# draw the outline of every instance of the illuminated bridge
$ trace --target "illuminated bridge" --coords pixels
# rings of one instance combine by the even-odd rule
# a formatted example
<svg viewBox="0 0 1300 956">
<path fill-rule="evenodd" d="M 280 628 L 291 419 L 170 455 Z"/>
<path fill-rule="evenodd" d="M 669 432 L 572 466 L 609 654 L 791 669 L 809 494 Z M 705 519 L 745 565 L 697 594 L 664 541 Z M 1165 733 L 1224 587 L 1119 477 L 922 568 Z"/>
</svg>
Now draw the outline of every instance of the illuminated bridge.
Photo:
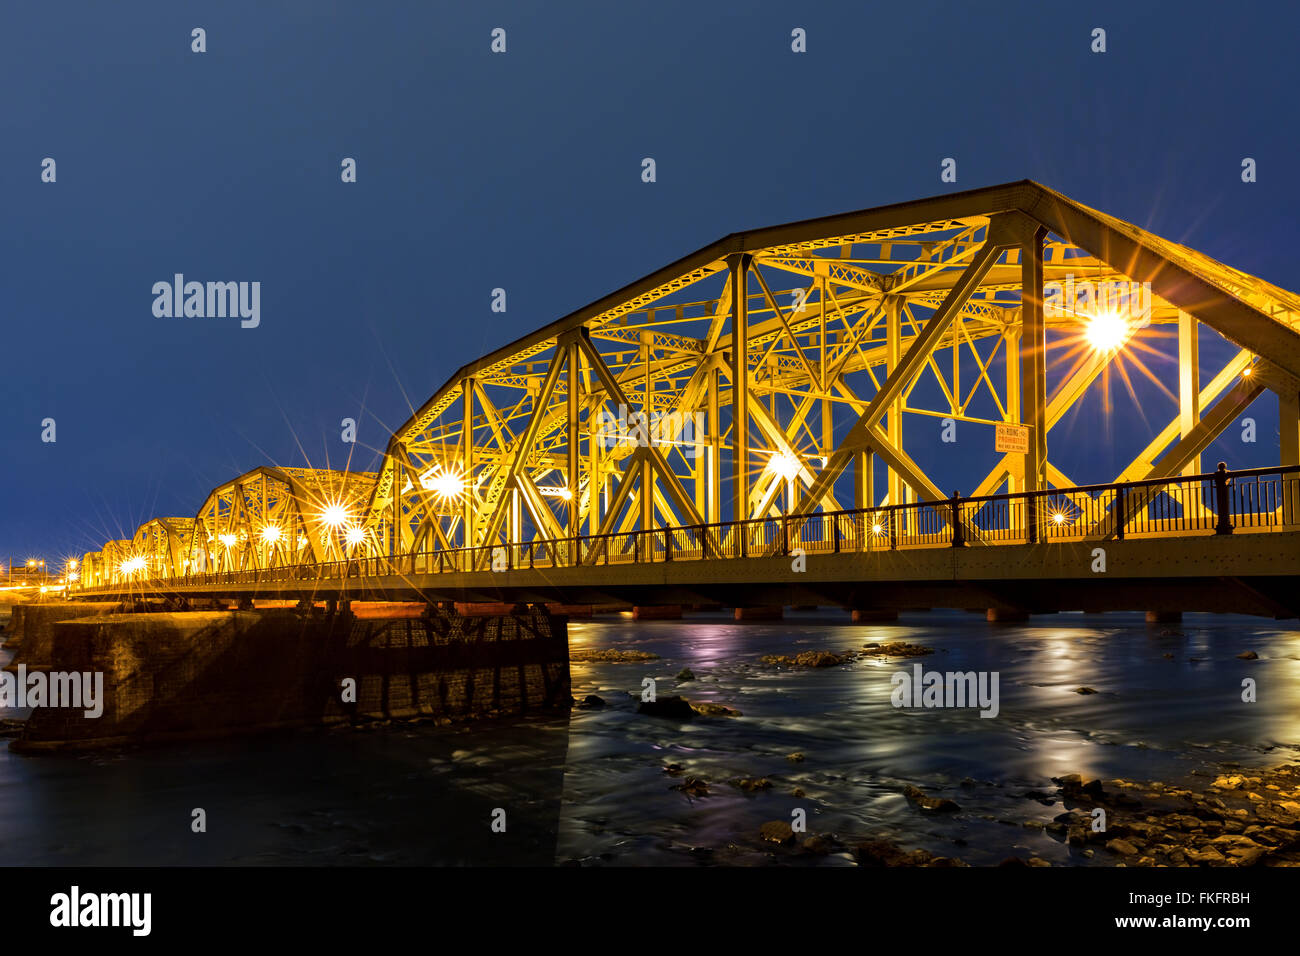
<svg viewBox="0 0 1300 956">
<path fill-rule="evenodd" d="M 833 604 L 865 611 L 941 606 L 1021 612 L 1106 609 L 1235 611 L 1284 617 L 1300 613 L 1300 296 L 1027 181 L 731 235 L 459 369 L 390 440 L 377 474 L 261 466 L 215 489 L 192 517 L 162 517 L 82 558 L 69 589 L 74 596 L 671 604 L 717 602 L 730 606 Z M 1227 470 L 1202 457 L 1228 437 L 1257 460 Z M 1280 432 L 1256 427 L 1246 410 L 1267 391 L 1275 398 Z M 1119 450 L 1124 466 L 1095 472 Z"/>
</svg>

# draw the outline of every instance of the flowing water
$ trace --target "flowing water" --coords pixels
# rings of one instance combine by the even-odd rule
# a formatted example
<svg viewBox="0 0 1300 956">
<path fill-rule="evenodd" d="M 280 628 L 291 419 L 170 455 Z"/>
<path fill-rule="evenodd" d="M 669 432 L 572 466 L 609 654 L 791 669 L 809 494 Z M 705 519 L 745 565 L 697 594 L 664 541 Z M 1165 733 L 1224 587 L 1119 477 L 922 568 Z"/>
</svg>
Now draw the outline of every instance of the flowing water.
<svg viewBox="0 0 1300 956">
<path fill-rule="evenodd" d="M 850 852 L 821 856 L 775 851 L 759 839 L 760 824 L 806 810 L 808 833 L 834 833 L 846 842 L 876 836 L 978 865 L 1033 854 L 1057 864 L 1109 865 L 1109 853 L 1086 859 L 1030 824 L 1061 813 L 1050 778 L 1067 773 L 1204 785 L 1225 763 L 1262 768 L 1296 760 L 1300 744 L 1300 631 L 1294 624 L 1234 616 L 1188 615 L 1180 625 L 1146 625 L 1140 615 L 1049 615 L 1018 625 L 990 625 L 971 613 L 906 614 L 896 625 L 852 625 L 842 612 L 788 612 L 784 622 L 735 624 L 724 613 L 692 615 L 681 621 L 637 622 L 618 617 L 569 624 L 571 648 L 638 650 L 660 655 L 646 662 L 573 664 L 573 693 L 603 697 L 605 707 L 469 727 L 396 724 L 372 729 L 282 731 L 226 741 L 81 756 L 30 757 L 0 752 L 0 865 L 581 863 L 678 865 L 737 864 L 850 865 Z M 972 708 L 899 709 L 891 704 L 891 676 L 918 663 L 926 670 L 998 673 L 999 713 L 988 719 Z M 895 640 L 933 647 L 935 654 L 907 660 L 861 659 L 828 669 L 783 669 L 760 663 L 762 655 L 856 648 Z M 646 677 L 655 679 L 657 693 L 726 704 L 744 715 L 680 722 L 636 713 Z M 959 813 L 922 812 L 901 794 L 908 783 L 960 804 Z M 707 796 L 670 789 L 689 776 L 707 780 Z M 773 784 L 748 793 L 729 781 L 763 776 Z M 1245 677 L 1256 681 L 1258 702 L 1241 701 Z M 191 829 L 196 808 L 206 815 L 206 833 Z M 504 811 L 505 833 L 491 829 L 495 811 Z M 683 667 L 697 678 L 678 684 Z"/>
</svg>

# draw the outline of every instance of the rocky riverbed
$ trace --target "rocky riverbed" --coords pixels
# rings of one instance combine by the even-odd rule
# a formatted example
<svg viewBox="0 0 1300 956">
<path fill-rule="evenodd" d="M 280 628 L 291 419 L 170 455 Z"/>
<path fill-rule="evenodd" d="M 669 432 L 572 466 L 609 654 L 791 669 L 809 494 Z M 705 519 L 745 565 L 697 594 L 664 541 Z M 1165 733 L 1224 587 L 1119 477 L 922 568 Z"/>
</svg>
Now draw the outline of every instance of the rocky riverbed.
<svg viewBox="0 0 1300 956">
<path fill-rule="evenodd" d="M 1085 780 L 1079 773 L 1056 778 L 1053 794 L 1030 790 L 1021 796 L 1042 805 L 1062 808 L 1062 812 L 1045 824 L 1027 818 L 1018 825 L 1041 830 L 1085 859 L 1122 866 L 1300 866 L 1300 765 L 1291 764 L 1256 772 L 1233 772 L 1230 767 L 1200 790 L 1154 782 Z M 909 849 L 886 836 L 796 832 L 789 822 L 776 820 L 760 825 L 757 837 L 788 856 L 845 853 L 861 865 L 896 867 L 945 867 L 969 865 L 955 853 L 949 857 L 919 848 Z M 929 796 L 910 784 L 903 789 L 907 799 L 920 813 L 960 813 L 963 809 L 953 800 Z M 1034 855 L 1011 855 L 1001 865 L 1051 867 L 1050 861 Z M 707 792 L 707 784 L 688 778 L 699 793 Z M 1008 826 L 1017 825 L 1015 820 L 1000 820 Z"/>
</svg>

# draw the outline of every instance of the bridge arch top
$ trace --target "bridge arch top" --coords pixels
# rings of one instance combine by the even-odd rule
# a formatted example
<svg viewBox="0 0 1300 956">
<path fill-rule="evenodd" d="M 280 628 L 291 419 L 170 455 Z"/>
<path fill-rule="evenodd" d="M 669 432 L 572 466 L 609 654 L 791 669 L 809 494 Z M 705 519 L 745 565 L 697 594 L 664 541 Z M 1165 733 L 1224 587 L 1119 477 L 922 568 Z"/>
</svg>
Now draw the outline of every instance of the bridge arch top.
<svg viewBox="0 0 1300 956">
<path fill-rule="evenodd" d="M 706 394 L 693 373 L 708 366 L 723 371 L 719 405 L 726 409 L 734 398 L 733 275 L 738 265 L 746 271 L 747 362 L 756 378 L 768 375 L 789 392 L 806 388 L 819 369 L 793 342 L 816 322 L 811 310 L 797 319 L 786 295 L 820 286 L 819 297 L 853 322 L 895 305 L 904 309 L 917 332 L 954 291 L 986 240 L 995 217 L 1040 227 L 1046 232 L 1045 281 L 1076 273 L 1082 280 L 1149 282 L 1155 324 L 1176 323 L 1183 312 L 1260 359 L 1259 379 L 1282 393 L 1300 382 L 1300 296 L 1031 181 L 1021 181 L 732 233 L 458 368 L 390 438 L 369 506 L 367 524 L 407 523 L 392 540 L 416 542 L 436 516 L 427 499 L 428 483 L 442 471 L 462 469 L 467 443 L 481 459 L 470 478 L 486 512 L 503 507 L 503 482 L 478 473 L 519 454 L 524 434 L 500 434 L 511 410 L 547 396 L 553 404 L 529 454 L 529 468 L 563 455 L 564 383 L 547 391 L 551 367 L 563 361 L 559 344 L 580 337 L 603 359 L 634 405 L 646 404 L 644 395 L 658 393 L 665 407 L 686 411 Z M 1022 247 L 1002 250 L 961 307 L 959 327 L 936 338 L 935 348 L 1014 333 L 1021 321 Z M 835 375 L 882 371 L 892 359 L 883 343 L 867 338 L 866 347 L 834 368 Z M 654 384 L 641 388 L 637 363 L 643 361 Z M 526 504 L 543 525 L 551 522 L 531 500 Z M 497 530 L 501 523 L 488 514 L 485 526 Z M 585 352 L 579 365 L 595 373 Z M 470 422 L 471 438 L 463 436 L 463 421 Z"/>
</svg>

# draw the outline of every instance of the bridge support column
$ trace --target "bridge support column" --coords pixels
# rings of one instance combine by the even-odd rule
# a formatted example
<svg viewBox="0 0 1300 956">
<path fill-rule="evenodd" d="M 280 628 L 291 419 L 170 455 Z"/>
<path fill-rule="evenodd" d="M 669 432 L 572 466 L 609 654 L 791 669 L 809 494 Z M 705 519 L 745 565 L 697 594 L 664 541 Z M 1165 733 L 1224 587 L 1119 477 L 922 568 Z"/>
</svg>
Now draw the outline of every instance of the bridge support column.
<svg viewBox="0 0 1300 956">
<path fill-rule="evenodd" d="M 101 714 L 88 720 L 80 708 L 36 707 L 11 752 L 78 750 L 135 743 L 170 742 L 247 733 L 268 728 L 415 718 L 435 719 L 440 723 L 535 712 L 566 713 L 572 704 L 566 622 L 539 609 L 525 609 L 525 614 L 469 619 L 439 608 L 431 619 L 350 621 L 325 616 L 304 621 L 289 610 L 276 608 L 234 618 L 229 612 L 160 613 L 67 620 L 63 613 L 52 626 L 50 670 L 103 672 L 106 691 Z M 339 691 L 339 677 L 355 677 L 355 695 L 345 701 Z M 149 688 L 148 695 L 113 692 L 131 686 Z M 230 659 L 256 662 L 249 668 L 228 667 Z"/>
<path fill-rule="evenodd" d="M 1145 621 L 1150 624 L 1178 623 L 1182 621 L 1182 611 L 1149 610 L 1145 612 Z"/>
<path fill-rule="evenodd" d="M 986 613 L 986 620 L 991 623 L 1013 623 L 1026 622 L 1030 619 L 1028 611 L 1016 608 L 987 608 Z"/>
<path fill-rule="evenodd" d="M 882 609 L 868 609 L 856 608 L 851 610 L 851 619 L 853 623 L 884 623 L 897 621 L 899 616 L 898 610 Z"/>
<path fill-rule="evenodd" d="M 733 613 L 734 620 L 738 622 L 757 622 L 783 620 L 783 606 L 756 606 L 754 607 L 735 607 Z"/>
</svg>

